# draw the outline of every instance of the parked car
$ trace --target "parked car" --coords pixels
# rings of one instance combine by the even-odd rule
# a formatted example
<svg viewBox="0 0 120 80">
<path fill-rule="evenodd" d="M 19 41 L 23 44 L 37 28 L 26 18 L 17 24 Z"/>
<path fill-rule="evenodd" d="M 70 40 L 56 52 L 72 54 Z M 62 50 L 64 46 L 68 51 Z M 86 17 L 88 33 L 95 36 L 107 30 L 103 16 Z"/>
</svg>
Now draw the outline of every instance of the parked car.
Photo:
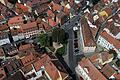
<svg viewBox="0 0 120 80">
<path fill-rule="evenodd" d="M 77 38 L 77 33 L 78 32 L 74 31 L 74 37 Z"/>
<path fill-rule="evenodd" d="M 75 53 L 79 52 L 79 49 L 75 49 L 74 51 Z"/>
<path fill-rule="evenodd" d="M 74 44 L 74 48 L 78 48 L 78 43 L 76 41 Z"/>
<path fill-rule="evenodd" d="M 75 39 L 74 42 L 78 42 L 78 39 Z"/>
</svg>

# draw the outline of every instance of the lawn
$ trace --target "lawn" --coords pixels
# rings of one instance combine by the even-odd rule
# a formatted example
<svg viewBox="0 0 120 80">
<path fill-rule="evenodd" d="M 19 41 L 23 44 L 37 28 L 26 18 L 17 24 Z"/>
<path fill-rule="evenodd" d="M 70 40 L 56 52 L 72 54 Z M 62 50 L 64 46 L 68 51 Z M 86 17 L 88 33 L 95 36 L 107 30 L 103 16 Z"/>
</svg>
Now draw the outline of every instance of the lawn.
<svg viewBox="0 0 120 80">
<path fill-rule="evenodd" d="M 59 48 L 56 53 L 60 54 L 61 55 L 65 55 L 67 52 L 66 53 L 67 49 L 67 44 L 63 44 L 63 47 Z"/>
</svg>

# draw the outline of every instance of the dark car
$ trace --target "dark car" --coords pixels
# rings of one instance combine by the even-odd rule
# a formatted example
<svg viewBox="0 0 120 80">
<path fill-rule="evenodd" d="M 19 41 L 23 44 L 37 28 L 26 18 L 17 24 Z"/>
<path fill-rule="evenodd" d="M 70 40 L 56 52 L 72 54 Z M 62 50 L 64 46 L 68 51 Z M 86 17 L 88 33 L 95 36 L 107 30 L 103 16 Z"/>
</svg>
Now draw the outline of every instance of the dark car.
<svg viewBox="0 0 120 80">
<path fill-rule="evenodd" d="M 75 53 L 79 52 L 79 49 L 77 49 L 74 51 Z"/>
<path fill-rule="evenodd" d="M 77 32 L 75 30 L 74 33 L 75 38 L 77 38 Z"/>
<path fill-rule="evenodd" d="M 78 48 L 78 43 L 76 41 L 74 44 L 74 48 Z"/>
<path fill-rule="evenodd" d="M 78 39 L 75 39 L 74 42 L 78 42 Z"/>
</svg>

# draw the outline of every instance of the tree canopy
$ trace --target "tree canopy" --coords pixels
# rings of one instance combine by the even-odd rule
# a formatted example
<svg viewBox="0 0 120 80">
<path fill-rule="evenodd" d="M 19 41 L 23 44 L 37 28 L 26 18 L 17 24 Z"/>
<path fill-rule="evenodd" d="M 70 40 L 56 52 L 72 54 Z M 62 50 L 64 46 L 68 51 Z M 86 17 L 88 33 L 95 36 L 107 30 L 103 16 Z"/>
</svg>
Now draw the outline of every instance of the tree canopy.
<svg viewBox="0 0 120 80">
<path fill-rule="evenodd" d="M 46 34 L 40 34 L 39 39 L 41 46 L 46 46 L 47 44 L 48 39 L 48 35 Z"/>
<path fill-rule="evenodd" d="M 116 63 L 119 68 L 120 66 L 120 60 L 117 60 Z"/>
<path fill-rule="evenodd" d="M 59 43 L 64 43 L 67 39 L 67 38 L 66 34 L 64 30 L 60 28 L 55 28 L 54 30 L 53 28 L 52 37 L 53 41 Z"/>
</svg>

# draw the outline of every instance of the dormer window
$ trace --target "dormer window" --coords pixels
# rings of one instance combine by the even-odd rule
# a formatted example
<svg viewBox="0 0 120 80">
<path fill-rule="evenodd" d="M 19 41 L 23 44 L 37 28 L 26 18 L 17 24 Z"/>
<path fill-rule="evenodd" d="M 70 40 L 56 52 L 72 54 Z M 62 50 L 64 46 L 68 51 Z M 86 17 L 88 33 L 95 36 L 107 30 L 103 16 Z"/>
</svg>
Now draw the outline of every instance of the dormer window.
<svg viewBox="0 0 120 80">
<path fill-rule="evenodd" d="M 84 70 L 86 73 L 89 73 L 89 67 L 85 67 Z"/>
</svg>

